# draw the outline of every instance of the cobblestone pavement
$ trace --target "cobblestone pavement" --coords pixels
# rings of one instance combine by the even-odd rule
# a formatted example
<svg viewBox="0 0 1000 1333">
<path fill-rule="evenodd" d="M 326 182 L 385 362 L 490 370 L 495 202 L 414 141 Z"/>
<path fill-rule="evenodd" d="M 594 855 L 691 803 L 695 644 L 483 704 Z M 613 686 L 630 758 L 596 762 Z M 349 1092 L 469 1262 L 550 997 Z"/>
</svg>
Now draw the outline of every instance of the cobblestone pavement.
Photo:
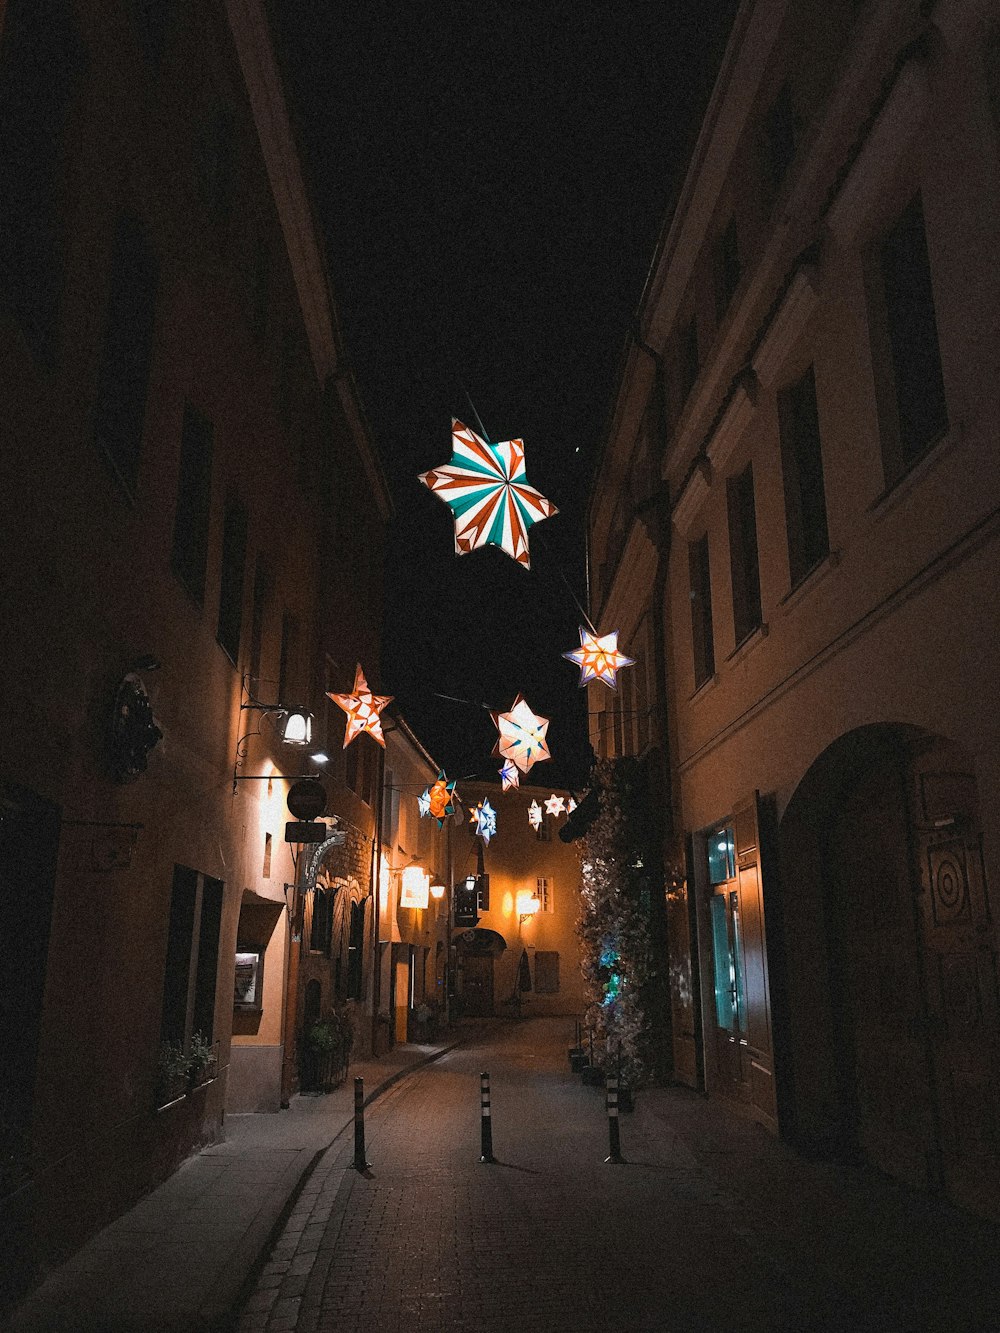
<svg viewBox="0 0 1000 1333">
<path fill-rule="evenodd" d="M 568 1073 L 569 1020 L 538 1020 L 504 1026 L 406 1079 L 369 1109 L 366 1122 L 369 1174 L 353 1170 L 353 1143 L 334 1145 L 314 1170 L 239 1317 L 239 1333 L 275 1333 L 286 1330 L 386 1333 L 393 1330 L 677 1330 L 882 1330 L 986 1333 L 1000 1329 L 1000 1231 L 869 1174 L 805 1161 L 757 1127 L 682 1089 L 639 1094 L 636 1112 L 620 1121 L 625 1166 L 607 1165 L 608 1135 L 602 1094 Z M 480 1164 L 479 1070 L 491 1072 L 495 1165 Z"/>
</svg>

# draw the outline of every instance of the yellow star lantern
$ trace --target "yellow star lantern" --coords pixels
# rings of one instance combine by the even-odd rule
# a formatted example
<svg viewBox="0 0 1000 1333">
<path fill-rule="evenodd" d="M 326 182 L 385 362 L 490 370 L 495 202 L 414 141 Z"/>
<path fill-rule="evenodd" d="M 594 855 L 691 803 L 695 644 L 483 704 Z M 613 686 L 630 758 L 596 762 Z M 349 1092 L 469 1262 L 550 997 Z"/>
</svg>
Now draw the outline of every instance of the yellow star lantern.
<svg viewBox="0 0 1000 1333">
<path fill-rule="evenodd" d="M 491 715 L 500 734 L 493 753 L 501 758 L 510 760 L 526 775 L 534 763 L 551 758 L 545 737 L 550 720 L 534 714 L 522 695 L 518 694 L 510 710 L 506 713 L 492 712 Z"/>
<path fill-rule="evenodd" d="M 344 748 L 362 732 L 368 732 L 384 749 L 385 743 L 381 725 L 380 713 L 392 700 L 395 696 L 377 696 L 371 692 L 360 664 L 357 665 L 353 693 L 327 693 L 329 697 L 347 714 Z"/>
<path fill-rule="evenodd" d="M 634 659 L 630 659 L 617 649 L 618 630 L 603 636 L 592 634 L 581 626 L 579 631 L 581 643 L 580 648 L 561 655 L 581 667 L 580 687 L 585 686 L 590 680 L 598 679 L 613 689 L 617 688 L 616 674 L 619 669 L 634 664 Z"/>
</svg>

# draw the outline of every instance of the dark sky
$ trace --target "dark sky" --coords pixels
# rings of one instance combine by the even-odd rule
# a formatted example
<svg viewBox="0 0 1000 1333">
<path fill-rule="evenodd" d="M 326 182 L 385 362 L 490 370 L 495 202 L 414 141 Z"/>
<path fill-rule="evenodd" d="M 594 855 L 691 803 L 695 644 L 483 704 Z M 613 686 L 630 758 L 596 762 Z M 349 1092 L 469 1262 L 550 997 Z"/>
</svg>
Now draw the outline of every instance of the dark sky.
<svg viewBox="0 0 1000 1333">
<path fill-rule="evenodd" d="M 577 646 L 585 593 L 585 512 L 592 465 L 613 399 L 617 367 L 667 207 L 682 176 L 736 7 L 735 0 L 680 0 L 549 3 L 321 3 L 276 4 L 286 79 L 348 350 L 396 506 L 389 542 L 382 670 L 367 667 L 372 685 L 392 694 L 426 747 L 454 776 L 492 774 L 496 730 L 482 704 L 507 709 L 520 690 L 536 712 L 549 716 L 553 761 L 532 771 L 535 780 L 581 786 L 586 773 L 585 693 L 578 688 L 579 671 L 559 654 Z M 530 529 L 531 569 L 527 572 L 495 548 L 454 556 L 451 510 L 417 481 L 417 474 L 450 459 L 452 414 L 476 427 L 470 399 L 491 441 L 523 438 L 528 481 L 558 506 L 561 513 Z"/>
</svg>

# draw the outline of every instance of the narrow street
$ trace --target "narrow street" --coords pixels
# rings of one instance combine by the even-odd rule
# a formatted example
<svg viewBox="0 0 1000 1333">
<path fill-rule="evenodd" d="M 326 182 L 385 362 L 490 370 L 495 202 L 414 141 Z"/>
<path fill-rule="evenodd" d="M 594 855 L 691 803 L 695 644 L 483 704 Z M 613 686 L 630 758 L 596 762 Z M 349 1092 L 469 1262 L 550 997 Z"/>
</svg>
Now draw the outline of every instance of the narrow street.
<svg viewBox="0 0 1000 1333">
<path fill-rule="evenodd" d="M 683 1089 L 650 1090 L 638 1095 L 636 1110 L 620 1120 L 624 1165 L 607 1165 L 608 1131 L 602 1090 L 582 1086 L 567 1064 L 573 1024 L 567 1019 L 538 1019 L 497 1026 L 404 1079 L 365 1114 L 369 1174 L 353 1170 L 353 1143 L 345 1136 L 326 1153 L 309 1178 L 238 1319 L 240 1333 L 286 1330 L 588 1330 L 854 1329 L 982 1331 L 1000 1329 L 1000 1292 L 996 1278 L 999 1230 L 867 1172 L 805 1161 L 754 1125 Z M 491 1073 L 495 1165 L 480 1164 L 479 1071 Z"/>
</svg>

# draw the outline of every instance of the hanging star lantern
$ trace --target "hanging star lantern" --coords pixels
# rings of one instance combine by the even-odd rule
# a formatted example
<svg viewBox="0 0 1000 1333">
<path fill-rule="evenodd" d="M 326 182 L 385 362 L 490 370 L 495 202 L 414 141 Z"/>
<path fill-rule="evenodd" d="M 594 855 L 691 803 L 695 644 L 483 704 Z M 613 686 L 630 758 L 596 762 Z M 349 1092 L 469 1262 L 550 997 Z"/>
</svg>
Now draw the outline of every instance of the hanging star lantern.
<svg viewBox="0 0 1000 1333">
<path fill-rule="evenodd" d="M 487 846 L 491 837 L 497 833 L 497 816 L 488 799 L 483 799 L 470 813 L 470 821 L 475 827 L 476 836 L 482 837 Z"/>
<path fill-rule="evenodd" d="M 392 700 L 394 696 L 377 696 L 371 692 L 360 664 L 357 665 L 353 693 L 327 693 L 329 697 L 347 714 L 344 748 L 363 732 L 367 732 L 385 749 L 385 742 L 381 725 L 380 713 Z"/>
<path fill-rule="evenodd" d="M 519 439 L 493 444 L 488 443 L 459 421 L 452 418 L 452 457 L 449 463 L 419 475 L 419 479 L 452 509 L 455 523 L 455 550 L 458 555 L 486 545 L 498 546 L 525 568 L 529 568 L 528 530 L 533 524 L 558 512 L 554 505 L 526 482 L 523 442 Z"/>
<path fill-rule="evenodd" d="M 529 808 L 528 817 L 530 825 L 537 830 L 541 827 L 543 817 L 543 813 L 541 807 L 536 800 L 533 800 Z"/>
<path fill-rule="evenodd" d="M 430 813 L 430 789 L 426 788 L 424 793 L 417 797 L 418 807 L 420 817 L 427 817 Z"/>
<path fill-rule="evenodd" d="M 572 813 L 577 807 L 577 803 L 571 795 L 566 802 L 566 810 L 567 814 Z"/>
<path fill-rule="evenodd" d="M 455 790 L 456 784 L 455 780 L 448 780 L 444 771 L 440 770 L 438 778 L 428 791 L 428 814 L 437 820 L 439 827 L 443 826 L 445 819 L 454 814 L 456 794 Z"/>
<path fill-rule="evenodd" d="M 499 771 L 502 784 L 502 792 L 506 792 L 511 789 L 519 787 L 519 773 L 515 764 L 510 759 L 505 759 Z"/>
<path fill-rule="evenodd" d="M 565 658 L 573 662 L 581 668 L 580 686 L 585 686 L 589 681 L 597 679 L 613 689 L 617 688 L 616 674 L 619 669 L 634 664 L 634 659 L 630 659 L 617 649 L 618 631 L 614 631 L 602 636 L 597 636 L 581 626 L 579 631 L 581 644 L 580 648 L 561 654 Z"/>
<path fill-rule="evenodd" d="M 510 710 L 506 713 L 492 712 L 491 715 L 499 731 L 499 737 L 493 753 L 504 759 L 512 761 L 521 772 L 527 774 L 535 762 L 551 759 L 550 753 L 545 739 L 549 719 L 534 714 L 522 695 L 518 694 Z"/>
<path fill-rule="evenodd" d="M 545 801 L 545 809 L 547 813 L 555 817 L 561 814 L 565 811 L 565 802 L 563 797 L 553 794 Z"/>
</svg>

